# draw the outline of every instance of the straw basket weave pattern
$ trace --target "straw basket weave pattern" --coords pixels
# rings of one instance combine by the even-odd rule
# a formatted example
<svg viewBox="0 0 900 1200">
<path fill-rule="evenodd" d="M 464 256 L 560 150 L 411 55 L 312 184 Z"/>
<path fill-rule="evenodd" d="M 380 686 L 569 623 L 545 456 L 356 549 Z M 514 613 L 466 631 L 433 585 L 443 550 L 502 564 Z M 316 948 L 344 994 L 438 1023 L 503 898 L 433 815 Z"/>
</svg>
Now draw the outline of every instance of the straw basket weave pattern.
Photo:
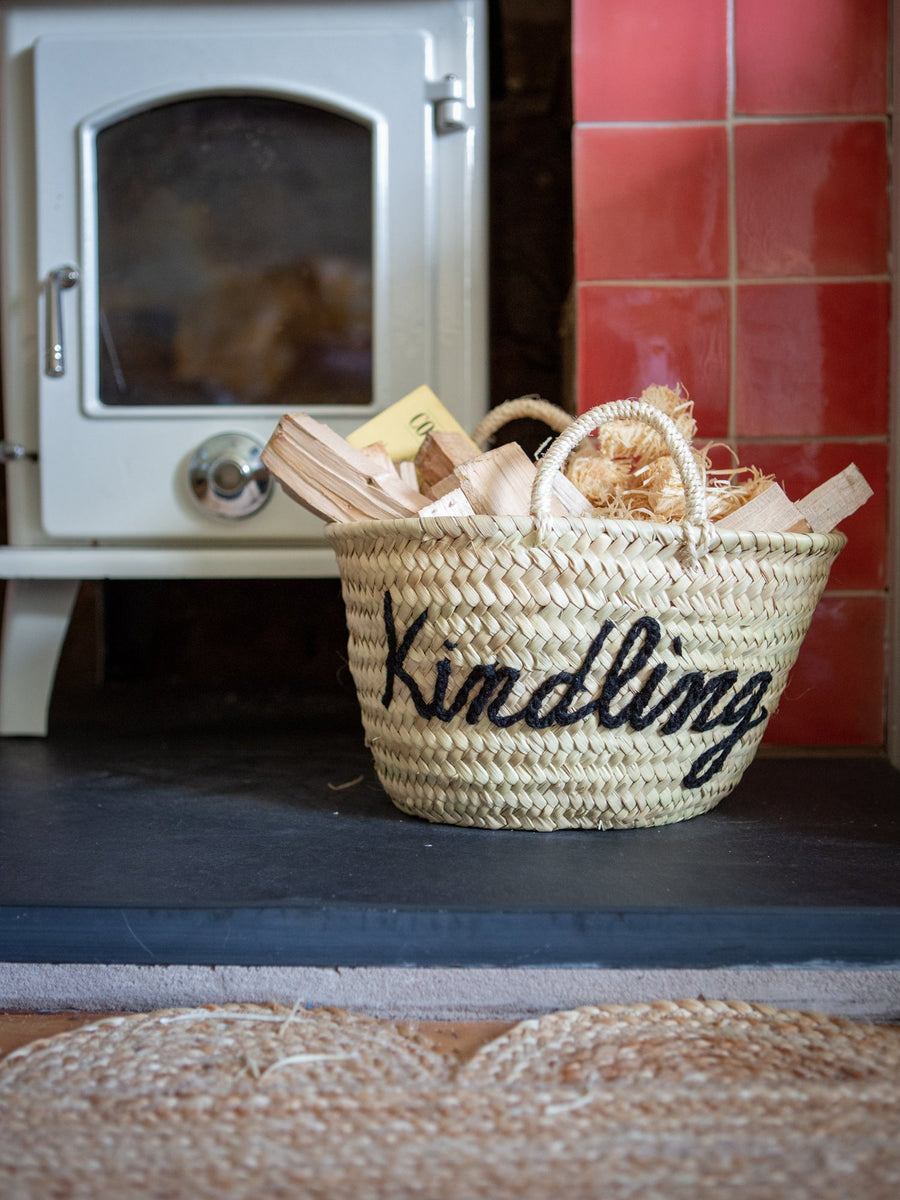
<svg viewBox="0 0 900 1200">
<path fill-rule="evenodd" d="M 644 402 L 624 401 L 595 408 L 571 424 L 546 452 L 536 476 L 529 517 L 491 516 L 421 518 L 329 526 L 326 533 L 337 555 L 349 628 L 349 656 L 367 738 L 381 783 L 398 808 L 433 821 L 502 829 L 626 828 L 674 822 L 707 811 L 734 789 L 755 753 L 769 717 L 780 699 L 833 561 L 845 541 L 844 535 L 720 532 L 707 521 L 705 491 L 691 452 L 668 417 Z M 576 444 L 597 425 L 615 418 L 641 419 L 662 433 L 683 477 L 688 515 L 684 524 L 549 516 L 552 479 Z"/>
</svg>

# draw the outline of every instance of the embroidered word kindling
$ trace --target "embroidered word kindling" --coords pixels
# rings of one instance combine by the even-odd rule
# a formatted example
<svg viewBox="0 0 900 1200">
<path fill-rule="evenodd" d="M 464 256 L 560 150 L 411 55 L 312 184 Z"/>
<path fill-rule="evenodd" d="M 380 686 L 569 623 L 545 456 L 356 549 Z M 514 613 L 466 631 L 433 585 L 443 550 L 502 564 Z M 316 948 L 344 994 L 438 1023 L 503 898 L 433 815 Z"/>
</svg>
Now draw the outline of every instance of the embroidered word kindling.
<svg viewBox="0 0 900 1200">
<path fill-rule="evenodd" d="M 687 788 L 698 788 L 720 771 L 729 754 L 744 734 L 764 721 L 769 711 L 760 704 L 772 680 L 771 672 L 761 670 L 739 685 L 736 669 L 710 675 L 698 670 L 687 671 L 662 691 L 670 667 L 662 661 L 652 666 L 635 694 L 614 708 L 624 689 L 646 669 L 663 636 L 659 622 L 650 616 L 638 617 L 625 634 L 611 664 L 599 683 L 599 692 L 591 699 L 573 708 L 581 693 L 588 691 L 584 684 L 602 648 L 617 630 L 611 619 L 604 621 L 576 669 L 558 671 L 536 686 L 523 707 L 511 712 L 503 711 L 523 671 L 494 662 L 474 665 L 450 696 L 452 667 L 447 657 L 434 664 L 434 682 L 430 700 L 406 668 L 406 661 L 428 617 L 428 609 L 420 613 L 401 636 L 396 627 L 390 591 L 384 593 L 384 624 L 387 641 L 386 682 L 382 702 L 387 709 L 393 701 L 396 684 L 404 685 L 419 716 L 448 723 L 462 713 L 468 725 L 484 719 L 499 728 L 507 728 L 521 721 L 533 729 L 566 726 L 594 717 L 602 728 L 613 729 L 625 726 L 638 733 L 657 723 L 658 732 L 667 736 L 684 728 L 703 733 L 721 727 L 725 734 L 699 755 L 681 782 Z M 671 643 L 676 656 L 683 654 L 680 638 L 674 636 Z M 544 707 L 560 688 L 562 692 L 549 707 Z M 443 643 L 448 650 L 456 649 L 455 643 Z"/>
</svg>

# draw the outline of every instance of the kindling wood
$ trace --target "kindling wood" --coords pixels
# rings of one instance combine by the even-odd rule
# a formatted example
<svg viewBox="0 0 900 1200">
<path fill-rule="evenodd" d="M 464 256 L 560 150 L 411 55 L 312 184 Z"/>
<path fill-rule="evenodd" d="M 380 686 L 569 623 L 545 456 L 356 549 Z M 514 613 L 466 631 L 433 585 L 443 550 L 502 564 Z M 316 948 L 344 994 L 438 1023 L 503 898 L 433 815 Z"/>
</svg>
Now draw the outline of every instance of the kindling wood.
<svg viewBox="0 0 900 1200">
<path fill-rule="evenodd" d="M 427 498 L 404 482 L 394 467 L 386 468 L 377 453 L 372 457 L 354 447 L 327 426 L 304 414 L 285 414 L 262 452 L 262 461 L 280 481 L 285 490 L 326 521 L 355 521 L 369 519 L 388 519 L 413 515 L 428 503 Z"/>
<path fill-rule="evenodd" d="M 386 520 L 411 516 L 530 515 L 537 468 L 517 443 L 511 442 L 485 452 L 457 426 L 429 390 L 422 387 L 346 438 L 304 413 L 283 416 L 263 452 L 262 460 L 290 496 L 328 523 Z M 810 533 L 831 531 L 874 494 L 856 466 L 852 464 L 795 504 L 775 482 L 714 524 L 721 531 Z M 561 471 L 553 474 L 550 513 L 555 516 L 601 515 L 579 488 Z M 518 400 L 495 409 L 495 428 L 502 413 L 517 411 Z M 405 457 L 411 435 L 418 437 L 416 457 Z M 382 429 L 393 442 L 362 440 Z M 400 441 L 406 450 L 397 458 Z"/>
<path fill-rule="evenodd" d="M 513 515 L 529 515 L 532 490 L 537 468 L 517 443 L 508 443 L 485 453 L 457 467 L 454 473 L 460 487 L 467 497 L 476 513 Z M 559 474 L 554 481 L 551 511 L 556 515 L 588 515 L 592 510 L 590 503 L 572 483 Z"/>
<path fill-rule="evenodd" d="M 829 532 L 864 504 L 874 493 L 857 467 L 853 463 L 805 496 L 797 505 L 814 532 Z"/>
<path fill-rule="evenodd" d="M 716 522 L 716 528 L 760 532 L 771 531 L 810 532 L 810 527 L 801 511 L 777 484 L 771 483 L 768 487 L 740 507 Z"/>
<path fill-rule="evenodd" d="M 419 486 L 427 494 L 432 485 L 445 479 L 452 474 L 456 467 L 478 456 L 481 452 L 478 446 L 464 434 L 435 431 L 427 435 L 415 458 L 415 465 Z"/>
</svg>

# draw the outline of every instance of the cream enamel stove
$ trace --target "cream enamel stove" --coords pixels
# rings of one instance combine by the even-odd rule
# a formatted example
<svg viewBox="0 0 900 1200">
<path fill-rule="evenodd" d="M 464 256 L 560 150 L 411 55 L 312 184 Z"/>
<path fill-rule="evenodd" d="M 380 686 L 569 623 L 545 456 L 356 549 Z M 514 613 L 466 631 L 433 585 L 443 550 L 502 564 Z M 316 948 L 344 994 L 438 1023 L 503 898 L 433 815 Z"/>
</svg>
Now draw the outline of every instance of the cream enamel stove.
<svg viewBox="0 0 900 1200">
<path fill-rule="evenodd" d="M 335 568 L 318 523 L 280 493 L 257 459 L 281 412 L 306 410 L 345 433 L 424 382 L 472 428 L 486 407 L 486 37 L 484 0 L 349 0 L 345 3 L 2 4 L 3 382 L 9 545 L 0 549 L 0 578 L 8 579 L 0 670 L 0 733 L 42 734 L 59 651 L 80 581 L 87 578 L 329 575 Z"/>
</svg>

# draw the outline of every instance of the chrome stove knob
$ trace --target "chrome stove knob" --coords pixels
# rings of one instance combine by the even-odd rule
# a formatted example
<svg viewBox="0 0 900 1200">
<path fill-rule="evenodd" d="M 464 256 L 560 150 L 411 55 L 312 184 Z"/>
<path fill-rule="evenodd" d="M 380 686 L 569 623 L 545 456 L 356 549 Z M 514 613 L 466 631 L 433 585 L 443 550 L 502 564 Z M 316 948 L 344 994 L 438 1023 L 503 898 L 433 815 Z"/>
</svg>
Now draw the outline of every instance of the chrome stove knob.
<svg viewBox="0 0 900 1200">
<path fill-rule="evenodd" d="M 227 519 L 243 519 L 260 510 L 270 500 L 274 487 L 274 481 L 259 457 L 264 446 L 251 436 L 234 432 L 215 435 L 199 445 L 192 456 L 188 468 L 189 486 L 192 496 L 206 515 Z"/>
</svg>

